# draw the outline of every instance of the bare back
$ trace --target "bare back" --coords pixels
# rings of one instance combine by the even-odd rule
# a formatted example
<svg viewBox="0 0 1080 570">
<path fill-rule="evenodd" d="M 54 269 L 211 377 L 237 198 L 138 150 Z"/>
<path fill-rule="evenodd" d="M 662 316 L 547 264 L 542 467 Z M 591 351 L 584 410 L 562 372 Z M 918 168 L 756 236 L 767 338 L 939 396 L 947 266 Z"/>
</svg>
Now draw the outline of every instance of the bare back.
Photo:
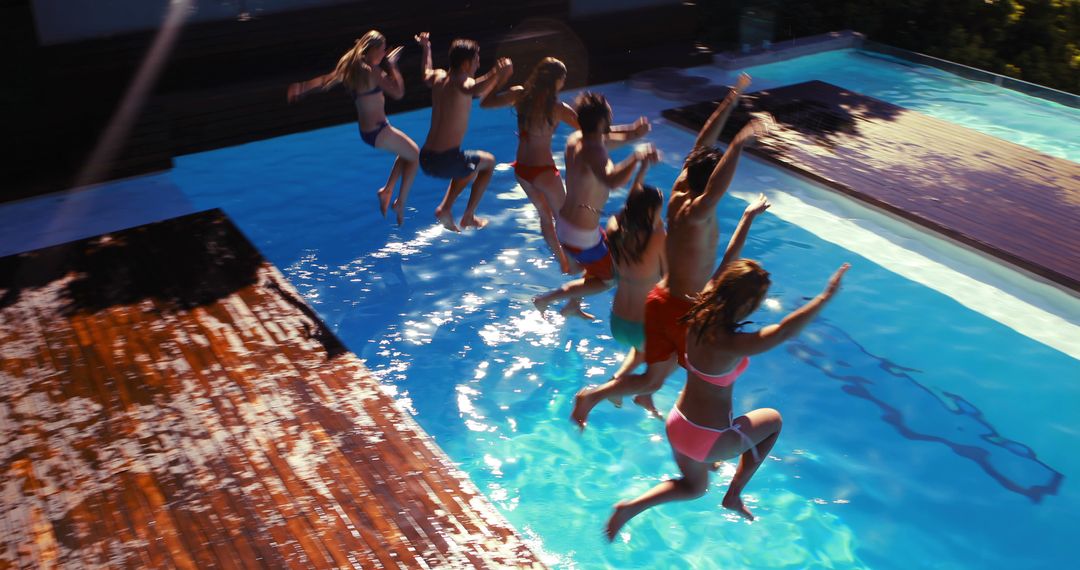
<svg viewBox="0 0 1080 570">
<path fill-rule="evenodd" d="M 610 168 L 611 162 L 607 152 L 602 143 L 591 142 L 583 138 L 581 132 L 577 131 L 568 138 L 565 155 L 566 167 L 566 185 L 567 193 L 566 200 L 559 213 L 561 219 L 583 229 L 599 228 L 601 213 L 610 195 L 610 188 L 601 181 L 590 167 L 588 161 L 605 161 Z"/>
<path fill-rule="evenodd" d="M 441 70 L 432 85 L 433 95 L 431 127 L 423 147 L 432 151 L 444 151 L 460 146 L 466 133 L 473 99 L 468 90 L 475 80 L 462 74 L 447 73 Z"/>
<path fill-rule="evenodd" d="M 523 128 L 519 128 L 519 142 L 516 157 L 518 163 L 528 165 L 537 165 L 554 164 L 551 147 L 554 134 L 559 122 L 567 122 L 576 128 L 576 114 L 565 103 L 557 102 L 552 112 L 553 122 L 538 121 Z M 575 124 L 568 121 L 574 120 Z"/>
<path fill-rule="evenodd" d="M 662 224 L 657 224 L 639 261 L 635 263 L 615 262 L 618 277 L 617 286 L 612 306 L 612 313 L 624 319 L 635 322 L 644 322 L 644 312 L 646 299 L 650 291 L 663 277 L 665 269 L 665 247 L 666 235 Z M 618 226 L 613 216 L 607 225 L 609 233 Z"/>
<path fill-rule="evenodd" d="M 666 246 L 669 267 L 665 284 L 673 296 L 682 297 L 692 297 L 702 290 L 708 282 L 714 270 L 719 236 L 716 214 L 712 212 L 704 218 L 695 220 L 691 218 L 689 210 L 694 197 L 685 179 L 686 171 L 684 170 L 674 184 L 668 206 L 668 232 Z"/>
</svg>

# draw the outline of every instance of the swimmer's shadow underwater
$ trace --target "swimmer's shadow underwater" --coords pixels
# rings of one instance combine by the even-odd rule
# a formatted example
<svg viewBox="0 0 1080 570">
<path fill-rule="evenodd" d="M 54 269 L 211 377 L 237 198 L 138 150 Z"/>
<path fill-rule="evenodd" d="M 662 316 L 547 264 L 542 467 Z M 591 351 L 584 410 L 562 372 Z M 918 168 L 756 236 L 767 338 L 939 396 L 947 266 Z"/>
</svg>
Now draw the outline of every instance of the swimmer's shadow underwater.
<svg viewBox="0 0 1080 570">
<path fill-rule="evenodd" d="M 843 330 L 821 318 L 786 347 L 790 354 L 831 378 L 843 383 L 841 390 L 848 394 L 871 402 L 882 411 L 881 418 L 908 440 L 941 443 L 958 456 L 971 461 L 1005 489 L 1026 497 L 1033 503 L 1040 503 L 1045 496 L 1057 494 L 1064 475 L 1039 460 L 1035 451 L 1025 444 L 1005 437 L 987 420 L 979 409 L 959 395 L 947 392 L 938 393 L 917 381 L 911 374 L 921 371 L 899 365 L 868 351 Z M 905 417 L 902 411 L 889 401 L 897 401 L 919 410 L 919 418 Z M 831 356 L 838 354 L 852 356 L 841 360 Z M 917 420 L 928 425 L 918 426 L 912 424 Z"/>
</svg>

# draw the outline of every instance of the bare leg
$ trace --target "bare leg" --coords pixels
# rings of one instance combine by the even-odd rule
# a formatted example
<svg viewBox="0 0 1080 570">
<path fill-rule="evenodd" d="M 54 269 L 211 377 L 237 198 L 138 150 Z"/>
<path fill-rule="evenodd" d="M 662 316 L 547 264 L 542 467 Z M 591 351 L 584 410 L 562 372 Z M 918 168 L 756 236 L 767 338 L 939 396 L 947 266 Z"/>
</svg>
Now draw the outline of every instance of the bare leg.
<svg viewBox="0 0 1080 570">
<path fill-rule="evenodd" d="M 755 517 L 745 505 L 742 498 L 742 492 L 772 448 L 777 440 L 782 427 L 782 418 L 778 411 L 770 408 L 765 408 L 752 411 L 734 420 L 741 433 L 736 433 L 737 438 L 725 437 L 718 440 L 709 454 L 708 461 L 717 461 L 739 455 L 740 459 L 734 476 L 722 502 L 723 506 L 752 521 Z"/>
<path fill-rule="evenodd" d="M 631 372 L 644 361 L 644 354 L 635 347 L 631 347 L 624 359 L 620 367 L 611 378 L 612 381 Z M 617 395 L 606 398 L 617 408 L 621 408 L 622 404 L 622 396 Z"/>
<path fill-rule="evenodd" d="M 478 229 L 483 227 L 488 223 L 485 219 L 477 217 L 475 214 L 481 198 L 493 174 L 495 162 L 494 156 L 488 153 L 480 153 L 482 158 L 477 167 L 477 174 L 473 183 L 468 201 L 460 223 L 463 228 L 473 227 Z"/>
<path fill-rule="evenodd" d="M 383 215 L 385 217 L 394 185 L 399 175 L 401 176 L 401 186 L 398 196 L 392 206 L 396 214 L 398 226 L 402 224 L 406 201 L 409 191 L 417 173 L 419 150 L 415 142 L 410 139 L 406 134 L 392 126 L 387 126 L 376 140 L 376 148 L 388 151 L 398 155 L 386 185 L 379 190 L 380 208 Z"/>
<path fill-rule="evenodd" d="M 565 316 L 580 316 L 589 320 L 593 320 L 593 316 L 586 313 L 580 309 L 581 297 L 596 294 L 611 288 L 615 282 L 592 278 L 583 278 L 568 282 L 558 288 L 533 298 L 533 303 L 542 315 L 551 303 L 564 299 L 570 299 L 566 306 L 559 312 Z"/>
<path fill-rule="evenodd" d="M 381 215 L 385 218 L 390 202 L 394 187 L 403 169 L 403 161 L 399 156 L 395 161 L 385 185 L 377 191 Z"/>
<path fill-rule="evenodd" d="M 651 394 L 660 388 L 668 375 L 673 371 L 677 364 L 677 359 L 673 356 L 666 361 L 649 364 L 643 374 L 618 376 L 601 386 L 586 388 L 578 392 L 575 398 L 575 403 L 571 416 L 581 429 L 585 427 L 588 415 L 597 404 L 605 399 L 620 398 L 627 395 L 647 393 Z M 649 413 L 659 413 L 653 408 Z"/>
<path fill-rule="evenodd" d="M 475 172 L 468 177 L 459 179 L 452 179 L 443 200 L 436 209 L 435 214 L 438 221 L 447 229 L 456 232 L 460 232 L 460 230 L 454 223 L 452 213 L 452 207 L 457 198 L 468 184 L 476 176 Z"/>
<path fill-rule="evenodd" d="M 668 502 L 690 500 L 703 496 L 707 490 L 710 470 L 707 464 L 698 462 L 677 452 L 672 452 L 683 476 L 679 479 L 669 479 L 657 485 L 637 498 L 617 503 L 613 512 L 606 526 L 605 533 L 609 541 L 613 540 L 620 529 L 631 519 L 649 508 Z"/>
<path fill-rule="evenodd" d="M 572 264 L 558 240 L 555 228 L 555 215 L 565 199 L 565 192 L 563 188 L 561 179 L 556 172 L 547 172 L 540 175 L 531 183 L 519 177 L 518 181 L 537 210 L 539 215 L 539 220 L 542 236 L 559 263 L 562 273 L 567 274 L 573 273 L 576 265 Z"/>
<path fill-rule="evenodd" d="M 396 221 L 398 226 L 402 225 L 404 217 L 404 213 L 409 192 L 419 169 L 419 165 L 417 161 L 409 161 L 404 164 L 402 180 L 397 199 L 395 199 L 391 207 L 394 211 L 396 215 Z"/>
</svg>

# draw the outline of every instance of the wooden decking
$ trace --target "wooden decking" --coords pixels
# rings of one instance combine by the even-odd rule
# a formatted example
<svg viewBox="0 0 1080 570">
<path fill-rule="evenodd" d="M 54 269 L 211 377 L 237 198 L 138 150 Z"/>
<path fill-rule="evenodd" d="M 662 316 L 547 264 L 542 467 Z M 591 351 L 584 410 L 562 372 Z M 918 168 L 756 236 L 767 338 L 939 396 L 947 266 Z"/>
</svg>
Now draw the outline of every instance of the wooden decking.
<svg viewBox="0 0 1080 570">
<path fill-rule="evenodd" d="M 407 414 L 401 413 L 357 359 L 329 332 L 277 270 L 266 262 L 220 211 L 210 211 L 0 260 L 0 568 L 42 566 L 371 568 L 540 567 L 537 557 Z"/>
<path fill-rule="evenodd" d="M 813 81 L 755 93 L 745 98 L 728 123 L 722 138 L 729 141 L 753 111 L 770 111 L 782 127 L 751 152 L 781 166 L 817 180 L 837 190 L 919 224 L 1075 291 L 1080 291 L 1080 165 L 819 81 Z M 664 116 L 696 132 L 716 105 L 709 102 L 665 111 Z"/>
</svg>

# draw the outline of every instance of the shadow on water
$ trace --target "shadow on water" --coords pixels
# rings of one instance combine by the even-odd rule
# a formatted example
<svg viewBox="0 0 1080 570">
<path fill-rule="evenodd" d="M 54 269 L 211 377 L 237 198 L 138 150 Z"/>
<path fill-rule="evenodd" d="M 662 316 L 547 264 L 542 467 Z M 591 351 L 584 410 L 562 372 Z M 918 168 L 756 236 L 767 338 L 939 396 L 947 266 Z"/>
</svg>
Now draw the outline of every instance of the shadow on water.
<svg viewBox="0 0 1080 570">
<path fill-rule="evenodd" d="M 881 409 L 883 419 L 908 440 L 935 442 L 945 445 L 957 455 L 975 463 L 989 476 L 1007 490 L 1023 495 L 1036 504 L 1047 495 L 1056 495 L 1064 476 L 1038 459 L 1035 451 L 1023 443 L 1006 438 L 985 418 L 980 410 L 960 395 L 947 392 L 936 393 L 910 375 L 921 371 L 902 366 L 869 352 L 842 329 L 823 321 L 819 321 L 786 348 L 792 355 L 832 378 L 843 382 L 843 392 L 873 403 Z M 918 417 L 905 416 L 900 406 L 918 409 Z M 833 359 L 834 354 L 853 354 L 854 358 L 842 361 Z"/>
<path fill-rule="evenodd" d="M 747 94 L 741 100 L 738 108 L 733 111 L 720 136 L 721 140 L 730 141 L 755 113 L 769 113 L 786 129 L 798 132 L 817 141 L 821 145 L 831 149 L 837 147 L 842 136 L 859 136 L 859 122 L 874 120 L 893 121 L 906 110 L 900 107 L 861 95 L 821 81 L 810 81 L 802 83 Z M 665 117 L 695 131 L 699 130 L 723 98 L 664 111 Z M 780 136 L 771 136 L 762 141 L 762 145 L 778 151 L 783 151 Z"/>
</svg>

